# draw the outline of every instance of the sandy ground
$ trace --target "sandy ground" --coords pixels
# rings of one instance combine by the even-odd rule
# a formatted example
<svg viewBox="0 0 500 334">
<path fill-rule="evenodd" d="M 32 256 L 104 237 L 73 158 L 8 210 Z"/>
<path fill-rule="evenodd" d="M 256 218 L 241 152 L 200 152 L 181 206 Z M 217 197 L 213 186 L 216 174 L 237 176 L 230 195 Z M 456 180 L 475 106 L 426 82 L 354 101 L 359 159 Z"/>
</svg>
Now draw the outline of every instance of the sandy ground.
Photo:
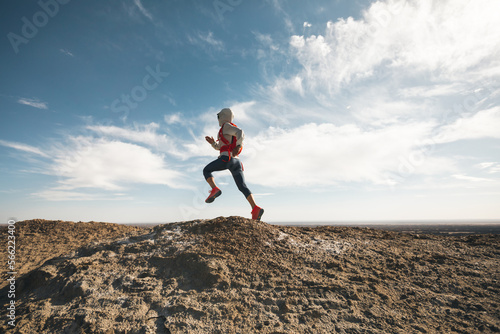
<svg viewBox="0 0 500 334">
<path fill-rule="evenodd" d="M 201 220 L 161 225 L 148 229 L 99 223 L 79 223 L 36 221 L 18 223 L 18 254 L 23 276 L 16 281 L 16 328 L 9 328 L 5 315 L 0 323 L 0 330 L 17 333 L 314 333 L 500 333 L 500 235 L 482 235 L 457 237 L 389 232 L 365 228 L 341 227 L 319 227 L 315 228 L 275 226 L 238 217 L 220 217 L 212 220 Z M 7 303 L 7 287 L 0 291 L 1 304 Z"/>
</svg>

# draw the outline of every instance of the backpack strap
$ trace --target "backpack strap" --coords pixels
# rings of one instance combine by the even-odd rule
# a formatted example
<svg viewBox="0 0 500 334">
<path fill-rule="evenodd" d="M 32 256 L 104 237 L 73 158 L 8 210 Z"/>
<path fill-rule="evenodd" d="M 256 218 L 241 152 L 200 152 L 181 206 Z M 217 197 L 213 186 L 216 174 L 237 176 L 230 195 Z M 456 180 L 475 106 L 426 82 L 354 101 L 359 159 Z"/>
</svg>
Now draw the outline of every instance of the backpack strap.
<svg viewBox="0 0 500 334">
<path fill-rule="evenodd" d="M 223 152 L 228 152 L 229 162 L 231 158 L 231 154 L 233 150 L 236 146 L 236 141 L 237 141 L 235 136 L 232 136 L 231 144 L 224 136 L 223 133 L 223 128 L 226 123 L 224 123 L 219 130 L 218 139 L 224 143 L 224 145 L 220 147 L 219 151 L 222 153 Z M 230 122 L 226 122 L 228 123 L 236 127 L 236 125 Z M 238 151 L 238 156 L 241 151 L 241 149 L 239 153 Z"/>
</svg>

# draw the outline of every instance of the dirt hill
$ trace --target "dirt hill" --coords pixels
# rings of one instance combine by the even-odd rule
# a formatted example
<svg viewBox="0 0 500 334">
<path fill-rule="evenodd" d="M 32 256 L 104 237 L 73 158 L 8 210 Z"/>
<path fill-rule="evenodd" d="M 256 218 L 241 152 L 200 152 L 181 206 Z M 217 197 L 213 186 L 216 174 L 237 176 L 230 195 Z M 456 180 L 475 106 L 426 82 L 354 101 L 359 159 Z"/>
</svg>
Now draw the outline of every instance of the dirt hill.
<svg viewBox="0 0 500 334">
<path fill-rule="evenodd" d="M 38 267 L 50 258 L 61 256 L 91 243 L 97 243 L 118 238 L 139 234 L 145 231 L 138 227 L 108 223 L 94 222 L 80 222 L 54 221 L 39 219 L 33 220 L 23 221 L 15 223 L 16 260 L 17 258 L 16 270 L 20 276 L 25 274 Z M 7 245 L 7 229 L 4 227 L 0 229 L 0 240 L 2 240 L 2 245 Z M 8 284 L 6 271 L 1 271 L 0 289 L 4 287 Z M 2 264 L 7 262 L 7 252 L 3 251 L 0 254 L 0 260 Z"/>
<path fill-rule="evenodd" d="M 78 248 L 50 252 L 59 239 L 67 238 L 71 245 L 73 236 L 67 236 L 62 228 L 56 237 L 51 233 L 58 224 L 71 224 L 66 222 L 55 222 L 52 228 L 43 232 L 29 232 L 31 228 L 40 229 L 40 224 L 27 225 L 17 239 L 37 233 L 38 249 L 44 249 L 47 261 L 34 261 L 29 272 L 17 281 L 17 323 L 13 333 L 383 333 L 475 333 L 500 331 L 500 236 L 488 235 L 457 237 L 405 234 L 363 228 L 341 227 L 322 227 L 312 228 L 275 226 L 238 217 L 211 219 L 160 225 L 151 229 L 119 230 L 134 235 L 116 240 L 118 234 L 108 235 L 108 240 Z M 92 231 L 109 230 L 109 226 L 89 223 Z M 9 329 L 3 316 L 0 330 Z M 2 289 L 0 297 L 6 303 L 6 289 Z M 80 225 L 74 223 L 75 232 Z M 31 248 L 26 242 L 22 247 Z"/>
</svg>

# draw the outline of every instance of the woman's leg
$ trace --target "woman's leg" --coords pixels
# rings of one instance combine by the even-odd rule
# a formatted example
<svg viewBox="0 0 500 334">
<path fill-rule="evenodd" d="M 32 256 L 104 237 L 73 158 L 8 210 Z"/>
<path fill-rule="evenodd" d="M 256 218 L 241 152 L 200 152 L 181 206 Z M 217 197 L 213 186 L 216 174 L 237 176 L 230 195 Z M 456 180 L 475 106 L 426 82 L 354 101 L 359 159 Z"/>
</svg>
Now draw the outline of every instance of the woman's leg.
<svg viewBox="0 0 500 334">
<path fill-rule="evenodd" d="M 217 171 L 219 171 L 227 169 L 227 163 L 225 162 L 220 158 L 218 158 L 207 165 L 203 170 L 203 174 L 206 180 L 213 190 L 216 186 L 212 172 Z"/>
<path fill-rule="evenodd" d="M 215 180 L 214 182 L 214 177 L 210 177 L 206 179 L 206 180 L 212 189 L 216 187 Z"/>
<path fill-rule="evenodd" d="M 232 158 L 227 164 L 228 169 L 229 169 L 238 188 L 242 192 L 252 208 L 252 219 L 260 220 L 265 210 L 256 205 L 253 195 L 249 189 L 246 185 L 241 162 L 237 158 Z"/>
<path fill-rule="evenodd" d="M 234 158 L 229 162 L 229 169 L 238 188 L 243 194 L 248 201 L 252 208 L 253 209 L 256 205 L 253 195 L 249 189 L 246 185 L 242 167 L 241 163 L 238 159 Z"/>
<path fill-rule="evenodd" d="M 227 162 L 224 162 L 220 157 L 218 159 L 210 163 L 204 168 L 203 173 L 207 182 L 212 188 L 209 195 L 205 201 L 207 203 L 212 203 L 217 197 L 221 195 L 221 190 L 216 186 L 212 172 L 219 171 L 227 169 Z"/>
<path fill-rule="evenodd" d="M 254 194 L 249 194 L 251 195 L 247 196 L 246 200 L 247 198 L 247 200 L 250 204 L 253 210 L 256 205 L 253 195 Z"/>
</svg>

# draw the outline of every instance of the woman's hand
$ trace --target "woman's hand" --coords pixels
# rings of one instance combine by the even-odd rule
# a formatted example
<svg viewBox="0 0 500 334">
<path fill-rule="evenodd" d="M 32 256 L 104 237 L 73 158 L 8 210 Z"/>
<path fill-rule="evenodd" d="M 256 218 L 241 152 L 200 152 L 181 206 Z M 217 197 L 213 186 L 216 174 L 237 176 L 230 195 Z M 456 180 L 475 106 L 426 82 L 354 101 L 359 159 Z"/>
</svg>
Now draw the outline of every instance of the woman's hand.
<svg viewBox="0 0 500 334">
<path fill-rule="evenodd" d="M 206 141 L 210 144 L 213 144 L 215 141 L 213 137 L 209 137 L 207 136 L 205 137 Z"/>
</svg>

